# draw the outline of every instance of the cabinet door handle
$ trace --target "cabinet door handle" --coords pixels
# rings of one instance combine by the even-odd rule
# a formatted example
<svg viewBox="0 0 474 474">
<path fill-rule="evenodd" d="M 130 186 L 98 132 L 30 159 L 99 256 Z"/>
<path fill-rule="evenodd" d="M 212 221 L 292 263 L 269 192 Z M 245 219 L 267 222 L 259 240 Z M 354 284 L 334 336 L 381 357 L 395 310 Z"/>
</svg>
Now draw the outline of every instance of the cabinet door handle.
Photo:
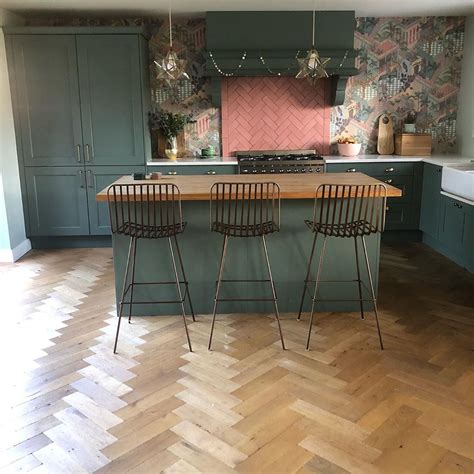
<svg viewBox="0 0 474 474">
<path fill-rule="evenodd" d="M 388 179 L 384 181 L 385 183 L 390 184 L 393 182 L 393 179 Z"/>
<path fill-rule="evenodd" d="M 169 170 L 168 175 L 177 175 L 178 174 L 177 171 L 170 171 Z"/>
<path fill-rule="evenodd" d="M 460 209 L 462 209 L 463 206 L 460 204 L 456 202 L 454 202 L 454 207 L 456 207 Z"/>
<path fill-rule="evenodd" d="M 80 145 L 78 144 L 77 143 L 76 148 L 77 162 L 81 163 L 81 154 Z"/>
<path fill-rule="evenodd" d="M 350 168 L 345 171 L 347 172 L 356 172 L 356 169 L 354 168 Z"/>
<path fill-rule="evenodd" d="M 207 173 L 209 175 L 216 175 L 216 171 L 214 170 L 208 170 Z"/>
<path fill-rule="evenodd" d="M 80 188 L 84 188 L 85 186 L 84 176 L 84 172 L 81 170 L 79 170 L 78 173 L 80 185 Z"/>
<path fill-rule="evenodd" d="M 90 148 L 89 144 L 87 144 L 85 145 L 86 157 L 86 161 L 89 163 L 91 161 L 91 157 Z"/>
<path fill-rule="evenodd" d="M 388 172 L 393 172 L 396 170 L 392 167 L 388 167 L 390 168 L 386 168 L 385 171 L 385 172 L 390 173 Z"/>
<path fill-rule="evenodd" d="M 87 183 L 88 187 L 93 188 L 94 188 L 95 176 L 92 172 L 91 170 L 87 170 Z"/>
</svg>

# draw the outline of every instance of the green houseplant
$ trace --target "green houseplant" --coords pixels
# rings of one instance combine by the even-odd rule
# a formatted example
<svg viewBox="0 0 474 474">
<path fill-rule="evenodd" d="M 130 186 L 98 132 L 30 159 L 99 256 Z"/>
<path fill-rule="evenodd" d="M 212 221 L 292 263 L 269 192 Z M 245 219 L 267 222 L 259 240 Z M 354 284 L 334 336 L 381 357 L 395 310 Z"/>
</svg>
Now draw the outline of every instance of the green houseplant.
<svg viewBox="0 0 474 474">
<path fill-rule="evenodd" d="M 178 152 L 177 137 L 184 129 L 185 126 L 189 123 L 193 123 L 192 116 L 188 114 L 175 113 L 162 111 L 158 111 L 150 114 L 150 128 L 153 130 L 159 130 L 164 137 L 167 139 L 167 146 L 164 152 L 169 159 L 176 160 Z"/>
</svg>

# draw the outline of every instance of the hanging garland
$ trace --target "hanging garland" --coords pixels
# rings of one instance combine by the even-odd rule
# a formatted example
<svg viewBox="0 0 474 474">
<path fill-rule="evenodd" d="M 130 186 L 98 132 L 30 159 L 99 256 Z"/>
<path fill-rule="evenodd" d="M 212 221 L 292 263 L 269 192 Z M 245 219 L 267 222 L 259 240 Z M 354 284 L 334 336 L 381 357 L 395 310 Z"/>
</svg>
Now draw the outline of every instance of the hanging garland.
<svg viewBox="0 0 474 474">
<path fill-rule="evenodd" d="M 237 66 L 233 72 L 227 73 L 220 68 L 215 60 L 212 51 L 207 51 L 210 57 L 214 67 L 219 73 L 221 75 L 225 77 L 230 77 L 235 76 L 242 67 L 244 63 L 247 58 L 247 51 L 244 51 L 240 62 Z M 273 71 L 272 69 L 268 67 L 264 57 L 260 54 L 259 59 L 260 61 L 270 75 L 281 76 L 287 72 L 291 71 L 292 67 L 289 67 L 282 71 L 278 72 Z M 346 50 L 336 72 L 332 72 L 331 75 L 335 75 L 343 66 L 349 54 L 349 50 Z M 295 60 L 299 59 L 300 50 L 298 50 L 295 56 Z"/>
</svg>

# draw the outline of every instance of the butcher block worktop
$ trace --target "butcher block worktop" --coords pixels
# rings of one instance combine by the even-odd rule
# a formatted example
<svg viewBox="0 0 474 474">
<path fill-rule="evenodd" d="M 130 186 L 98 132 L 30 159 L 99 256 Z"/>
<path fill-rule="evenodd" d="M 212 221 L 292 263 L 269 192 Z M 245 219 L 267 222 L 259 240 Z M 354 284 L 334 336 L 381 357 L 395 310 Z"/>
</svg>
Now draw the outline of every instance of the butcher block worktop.
<svg viewBox="0 0 474 474">
<path fill-rule="evenodd" d="M 157 180 L 135 180 L 130 176 L 123 176 L 113 183 L 122 185 L 133 184 L 177 184 L 183 201 L 203 201 L 209 199 L 211 186 L 217 182 L 247 183 L 252 182 L 275 182 L 280 185 L 282 199 L 314 199 L 316 188 L 322 184 L 343 185 L 364 185 L 385 184 L 387 191 L 387 197 L 402 197 L 402 190 L 361 173 L 324 173 L 312 175 L 252 175 L 219 175 L 165 176 Z M 96 196 L 96 201 L 107 201 L 107 188 L 99 192 Z"/>
</svg>

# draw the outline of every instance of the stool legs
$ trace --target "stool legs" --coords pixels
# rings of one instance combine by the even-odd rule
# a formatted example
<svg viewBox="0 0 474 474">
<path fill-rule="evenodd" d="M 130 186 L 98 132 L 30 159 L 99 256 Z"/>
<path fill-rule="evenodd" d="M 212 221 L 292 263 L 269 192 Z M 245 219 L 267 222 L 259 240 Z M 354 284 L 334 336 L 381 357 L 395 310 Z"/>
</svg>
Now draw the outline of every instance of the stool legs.
<svg viewBox="0 0 474 474">
<path fill-rule="evenodd" d="M 364 313 L 362 295 L 362 287 L 360 271 L 359 257 L 358 252 L 357 237 L 354 237 L 354 245 L 355 249 L 356 265 L 357 269 L 358 287 L 359 293 L 360 307 L 361 319 L 364 319 Z"/>
<path fill-rule="evenodd" d="M 119 310 L 117 327 L 115 339 L 113 352 L 117 354 L 117 346 L 120 328 L 120 325 L 123 312 L 124 303 L 124 299 L 126 291 L 130 265 L 132 251 L 136 246 L 136 238 L 132 237 L 130 240 L 128 253 L 125 273 L 121 297 L 119 304 Z"/>
<path fill-rule="evenodd" d="M 281 341 L 282 349 L 286 350 L 280 322 L 278 306 L 277 299 L 276 291 L 272 275 L 270 263 L 266 244 L 266 240 L 264 235 L 262 235 L 262 241 L 266 260 L 268 272 L 271 284 L 274 304 L 275 310 L 275 314 L 278 326 Z"/>
<path fill-rule="evenodd" d="M 190 352 L 192 352 L 192 348 L 188 330 L 185 311 L 183 296 L 181 290 L 178 272 L 177 269 L 176 262 L 174 254 L 172 242 L 171 238 L 168 238 L 171 257 L 172 259 L 174 273 L 175 275 L 177 291 L 181 306 L 184 325 L 188 344 Z"/>
<path fill-rule="evenodd" d="M 311 333 L 312 329 L 314 313 L 315 305 L 317 299 L 320 281 L 321 275 L 321 271 L 325 253 L 327 240 L 327 236 L 325 236 L 323 242 L 322 248 L 319 261 L 316 279 L 314 292 L 312 300 L 311 312 L 309 324 L 306 348 L 307 352 L 309 350 Z"/>
<path fill-rule="evenodd" d="M 135 237 L 134 239 L 133 237 L 134 243 L 133 248 L 132 252 L 133 252 L 132 258 L 131 271 L 132 275 L 131 276 L 131 287 L 130 292 L 131 290 L 129 309 L 128 323 L 131 323 L 132 310 L 133 302 L 134 287 L 135 279 L 135 265 L 136 259 L 137 243 L 138 239 Z"/>
<path fill-rule="evenodd" d="M 366 244 L 364 235 L 362 236 L 362 240 L 366 264 L 369 280 L 372 297 L 373 304 L 377 327 L 379 340 L 381 349 L 382 351 L 384 349 L 381 332 L 379 323 L 377 306 L 376 301 L 376 297 L 372 277 L 368 256 Z"/>
<path fill-rule="evenodd" d="M 186 276 L 182 259 L 181 254 L 179 247 L 178 242 L 176 235 L 175 234 L 174 239 L 176 248 L 179 262 L 181 270 L 183 276 L 183 280 L 185 284 L 186 291 L 185 292 L 185 299 L 187 298 L 189 301 L 190 309 L 193 321 L 194 322 L 196 322 L 195 315 L 193 308 L 191 297 L 189 290 L 189 285 Z"/>
<path fill-rule="evenodd" d="M 297 319 L 299 322 L 301 319 L 301 315 L 305 297 L 307 289 L 308 281 L 310 277 L 311 270 L 313 258 L 317 240 L 317 232 L 315 232 L 310 256 L 306 275 L 301 300 L 300 306 Z"/>
<path fill-rule="evenodd" d="M 228 236 L 225 234 L 224 238 L 219 268 L 218 278 L 216 286 L 215 298 L 214 299 L 213 316 L 211 326 L 210 336 L 209 341 L 208 350 L 211 350 L 213 333 L 214 329 L 215 322 L 217 309 L 218 299 L 221 283 L 225 260 L 227 250 L 228 240 Z"/>
</svg>

